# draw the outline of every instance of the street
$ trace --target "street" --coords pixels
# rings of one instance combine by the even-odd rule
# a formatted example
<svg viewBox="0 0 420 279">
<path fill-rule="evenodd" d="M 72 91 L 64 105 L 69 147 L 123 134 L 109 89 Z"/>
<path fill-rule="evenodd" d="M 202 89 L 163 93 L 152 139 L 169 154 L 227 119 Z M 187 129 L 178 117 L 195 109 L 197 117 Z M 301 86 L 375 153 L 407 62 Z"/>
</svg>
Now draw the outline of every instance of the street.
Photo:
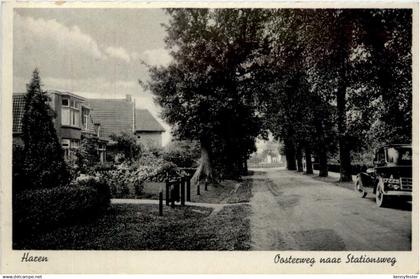
<svg viewBox="0 0 420 279">
<path fill-rule="evenodd" d="M 343 251 L 382 251 L 411 250 L 411 207 L 403 206 L 392 208 L 380 208 L 376 206 L 373 195 L 363 199 L 349 189 L 318 180 L 306 175 L 282 169 L 256 170 L 253 176 L 253 197 L 250 203 L 252 207 L 251 228 L 252 250 L 259 250 Z"/>
</svg>

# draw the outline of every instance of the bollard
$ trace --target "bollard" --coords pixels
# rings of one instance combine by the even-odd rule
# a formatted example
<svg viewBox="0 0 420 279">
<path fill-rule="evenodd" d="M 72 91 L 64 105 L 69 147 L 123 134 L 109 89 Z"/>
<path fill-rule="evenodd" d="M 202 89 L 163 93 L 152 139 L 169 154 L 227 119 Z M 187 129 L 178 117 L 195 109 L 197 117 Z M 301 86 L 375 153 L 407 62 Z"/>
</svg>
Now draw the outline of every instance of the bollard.
<svg viewBox="0 0 420 279">
<path fill-rule="evenodd" d="M 181 187 L 181 205 L 184 206 L 185 204 L 185 182 L 184 178 L 182 178 L 180 179 Z"/>
<path fill-rule="evenodd" d="M 163 191 L 159 192 L 159 216 L 163 216 L 163 192 L 161 192 Z"/>
<path fill-rule="evenodd" d="M 186 198 L 189 203 L 191 200 L 191 192 L 190 177 L 188 176 L 186 176 L 187 192 L 187 198 Z"/>
<path fill-rule="evenodd" d="M 208 181 L 206 178 L 205 183 L 205 191 L 208 191 Z"/>
<path fill-rule="evenodd" d="M 170 191 L 169 193 L 170 189 L 170 182 L 168 181 L 166 181 L 166 190 L 165 188 L 166 192 L 165 190 L 166 196 L 166 205 L 169 206 L 170 198 Z"/>
<path fill-rule="evenodd" d="M 197 185 L 197 195 L 200 195 L 200 182 L 198 182 Z"/>
</svg>

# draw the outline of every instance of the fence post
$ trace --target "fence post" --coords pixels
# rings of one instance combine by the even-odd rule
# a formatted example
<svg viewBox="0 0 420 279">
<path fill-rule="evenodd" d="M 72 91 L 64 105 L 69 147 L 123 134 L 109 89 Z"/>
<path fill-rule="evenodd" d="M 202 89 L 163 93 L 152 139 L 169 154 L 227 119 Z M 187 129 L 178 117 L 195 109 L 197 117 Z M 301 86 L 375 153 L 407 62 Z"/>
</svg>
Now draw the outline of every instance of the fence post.
<svg viewBox="0 0 420 279">
<path fill-rule="evenodd" d="M 180 202 L 180 180 L 178 179 L 176 180 L 175 181 L 175 194 L 176 202 Z"/>
<path fill-rule="evenodd" d="M 172 208 L 175 207 L 175 195 L 174 197 L 175 193 L 175 186 L 173 183 L 170 188 L 171 188 L 171 206 Z"/>
<path fill-rule="evenodd" d="M 166 198 L 166 205 L 169 206 L 170 198 L 170 183 L 167 179 L 166 184 L 166 190 L 165 188 L 166 192 L 165 190 Z"/>
<path fill-rule="evenodd" d="M 184 178 L 186 178 L 187 188 L 187 201 L 190 202 L 191 200 L 191 191 L 190 187 L 191 189 L 190 181 L 190 177 L 189 175 Z"/>
<path fill-rule="evenodd" d="M 159 216 L 163 216 L 163 193 L 161 190 L 159 193 Z"/>
<path fill-rule="evenodd" d="M 184 206 L 185 204 L 185 181 L 183 177 L 180 178 L 181 188 L 181 205 Z"/>
</svg>

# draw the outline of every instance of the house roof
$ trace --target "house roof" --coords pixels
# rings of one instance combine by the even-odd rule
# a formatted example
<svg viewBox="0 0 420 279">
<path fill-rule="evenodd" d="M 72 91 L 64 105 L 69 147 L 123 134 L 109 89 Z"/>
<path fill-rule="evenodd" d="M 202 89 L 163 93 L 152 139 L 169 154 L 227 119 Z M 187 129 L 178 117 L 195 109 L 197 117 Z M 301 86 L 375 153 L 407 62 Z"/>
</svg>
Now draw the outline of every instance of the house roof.
<svg viewBox="0 0 420 279">
<path fill-rule="evenodd" d="M 136 126 L 135 131 L 138 132 L 164 132 L 165 130 L 162 126 L 150 112 L 149 110 L 145 109 L 136 109 L 135 128 Z"/>
<path fill-rule="evenodd" d="M 100 123 L 103 137 L 108 138 L 112 134 L 119 134 L 123 132 L 128 133 L 133 133 L 134 107 L 134 103 L 125 99 L 88 99 L 87 103 L 88 102 L 92 110 L 91 114 L 96 123 Z"/>
<path fill-rule="evenodd" d="M 70 96 L 77 99 L 81 101 L 86 101 L 86 98 L 83 97 L 79 95 L 77 95 L 71 92 L 66 91 L 50 90 L 45 91 L 49 94 L 55 94 L 63 96 Z"/>
<path fill-rule="evenodd" d="M 22 120 L 24 112 L 25 100 L 25 95 L 23 94 L 13 94 L 13 133 L 21 133 L 22 131 Z"/>
</svg>

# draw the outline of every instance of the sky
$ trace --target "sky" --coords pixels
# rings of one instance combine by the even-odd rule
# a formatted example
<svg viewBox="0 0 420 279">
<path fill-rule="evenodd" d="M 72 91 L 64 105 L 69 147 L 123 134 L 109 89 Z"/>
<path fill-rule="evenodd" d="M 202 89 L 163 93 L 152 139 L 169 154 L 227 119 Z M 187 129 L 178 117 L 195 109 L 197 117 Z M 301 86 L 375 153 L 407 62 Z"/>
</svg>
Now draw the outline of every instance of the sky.
<svg viewBox="0 0 420 279">
<path fill-rule="evenodd" d="M 137 80 L 147 81 L 148 75 L 146 67 L 141 64 L 142 60 L 151 65 L 168 65 L 172 59 L 165 48 L 164 38 L 165 30 L 162 24 L 168 22 L 168 17 L 163 10 L 157 9 L 15 9 L 14 18 L 13 92 L 26 92 L 26 84 L 30 81 L 32 72 L 35 68 L 39 69 L 44 90 L 58 90 L 69 91 L 87 98 L 124 98 L 128 93 L 135 99 L 137 108 L 149 109 L 152 114 L 156 117 L 166 130 L 163 136 L 163 144 L 170 142 L 170 127 L 159 117 L 160 107 L 153 102 L 153 95 L 149 92 L 143 91 Z"/>
</svg>

